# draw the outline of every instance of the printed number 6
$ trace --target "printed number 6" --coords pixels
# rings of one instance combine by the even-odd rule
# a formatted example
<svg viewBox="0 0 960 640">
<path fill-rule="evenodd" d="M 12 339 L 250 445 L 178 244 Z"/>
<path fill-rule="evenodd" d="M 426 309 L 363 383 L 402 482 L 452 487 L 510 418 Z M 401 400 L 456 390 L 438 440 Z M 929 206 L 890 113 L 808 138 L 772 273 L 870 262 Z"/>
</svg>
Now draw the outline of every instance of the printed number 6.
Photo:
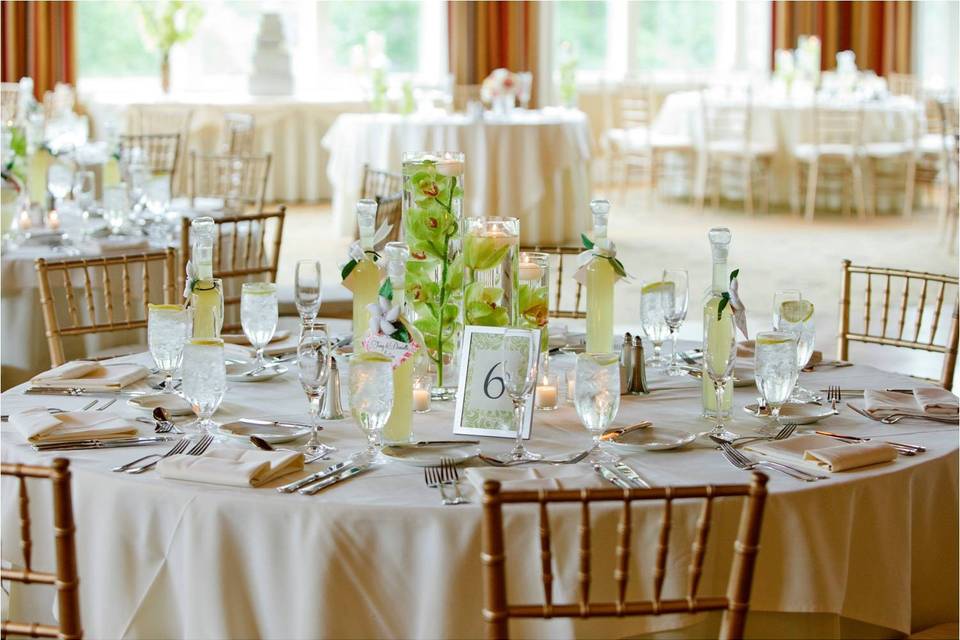
<svg viewBox="0 0 960 640">
<path fill-rule="evenodd" d="M 494 373 L 501 364 L 497 363 L 489 370 L 485 378 L 483 390 L 485 395 L 489 398 L 493 400 L 499 399 L 503 394 L 505 390 L 505 386 L 503 378 L 500 376 L 495 376 Z M 495 384 L 499 384 L 499 390 L 495 395 L 491 393 L 491 389 Z"/>
</svg>

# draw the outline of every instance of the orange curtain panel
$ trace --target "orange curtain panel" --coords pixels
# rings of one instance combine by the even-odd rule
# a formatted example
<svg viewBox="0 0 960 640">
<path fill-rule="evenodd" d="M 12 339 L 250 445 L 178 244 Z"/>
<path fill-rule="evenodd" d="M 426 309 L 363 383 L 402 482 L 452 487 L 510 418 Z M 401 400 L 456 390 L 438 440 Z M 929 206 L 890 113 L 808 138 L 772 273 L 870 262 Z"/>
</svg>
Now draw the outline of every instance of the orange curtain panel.
<svg viewBox="0 0 960 640">
<path fill-rule="evenodd" d="M 45 92 L 53 89 L 57 82 L 75 84 L 76 72 L 74 49 L 74 3 L 69 1 L 44 1 L 2 0 L 2 81 L 15 82 L 26 75 L 33 78 L 36 97 L 40 101 Z"/>
<path fill-rule="evenodd" d="M 537 71 L 538 30 L 537 26 L 539 1 L 512 1 L 465 0 L 448 2 L 448 35 L 450 71 L 454 74 L 456 85 L 478 85 L 494 69 L 503 67 L 513 71 Z M 534 94 L 531 102 L 537 102 Z"/>
<path fill-rule="evenodd" d="M 881 76 L 890 73 L 911 73 L 911 30 L 913 2 L 904 0 L 864 1 L 844 1 L 774 0 L 772 15 L 772 49 L 795 49 L 799 35 L 817 35 L 822 43 L 822 68 L 828 71 L 836 67 L 836 52 L 851 49 L 856 55 L 857 66 L 862 69 L 871 69 Z"/>
</svg>

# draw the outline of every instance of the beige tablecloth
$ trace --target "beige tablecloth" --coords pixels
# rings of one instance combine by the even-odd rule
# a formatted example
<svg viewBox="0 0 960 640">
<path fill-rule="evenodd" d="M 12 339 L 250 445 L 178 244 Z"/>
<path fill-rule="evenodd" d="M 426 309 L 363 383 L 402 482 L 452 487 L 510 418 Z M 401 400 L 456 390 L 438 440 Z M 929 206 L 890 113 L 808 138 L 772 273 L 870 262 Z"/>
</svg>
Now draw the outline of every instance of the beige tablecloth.
<svg viewBox="0 0 960 640">
<path fill-rule="evenodd" d="M 333 208 L 336 229 L 342 236 L 352 235 L 355 224 L 355 204 L 360 193 L 364 163 L 375 169 L 400 172 L 402 153 L 406 151 L 463 151 L 466 162 L 464 216 L 518 216 L 522 244 L 555 244 L 579 241 L 580 233 L 589 229 L 592 223 L 589 208 L 591 193 L 589 171 L 592 144 L 586 115 L 579 111 L 551 109 L 531 112 L 518 111 L 507 117 L 488 114 L 478 121 L 462 114 L 444 115 L 345 114 L 339 117 L 324 137 L 321 145 L 331 153 L 326 174 L 334 189 Z"/>
<path fill-rule="evenodd" d="M 154 473 L 133 476 L 110 473 L 111 466 L 151 452 L 151 448 L 71 453 L 83 622 L 89 638 L 358 637 L 473 638 L 482 636 L 480 538 L 481 509 L 476 496 L 467 486 L 470 506 L 441 507 L 436 490 L 424 486 L 422 471 L 393 462 L 312 497 L 279 494 L 271 488 L 239 489 L 161 479 Z M 906 421 L 894 426 L 878 424 L 845 409 L 820 424 L 836 432 L 922 443 L 927 453 L 809 484 L 772 474 L 752 598 L 753 611 L 836 614 L 903 632 L 956 618 L 958 593 L 958 447 L 956 426 Z M 749 475 L 732 467 L 712 447 L 692 446 L 677 452 L 629 454 L 625 459 L 657 485 L 747 482 Z M 616 424 L 630 424 L 644 417 L 663 427 L 700 431 L 698 383 L 652 375 L 650 396 L 624 398 Z M 268 383 L 232 384 L 217 419 L 241 416 L 305 418 L 306 400 L 294 375 L 289 373 Z M 506 509 L 509 593 L 513 599 L 541 602 L 535 509 Z M 531 621 L 511 624 L 516 637 L 614 637 L 691 624 L 695 619 L 672 616 L 660 618 Z M 571 406 L 537 415 L 529 448 L 546 454 L 580 450 L 590 442 Z M 723 594 L 730 549 L 740 507 L 731 500 L 716 507 L 701 594 Z M 576 599 L 577 514 L 560 507 L 552 512 L 556 599 Z M 613 598 L 617 509 L 593 508 L 593 598 Z M 629 597 L 648 597 L 661 507 L 651 504 L 636 514 Z M 682 502 L 674 504 L 673 535 L 664 596 L 681 593 L 685 586 L 689 542 L 700 505 Z M 801 384 L 814 389 L 838 382 L 846 388 L 913 386 L 913 379 L 859 367 L 802 375 Z M 2 483 L 3 560 L 19 564 L 16 482 Z M 447 403 L 414 418 L 416 437 L 449 438 L 452 406 Z M 324 423 L 323 439 L 340 448 L 335 460 L 362 447 L 362 438 L 351 420 Z M 2 428 L 3 461 L 48 462 L 57 454 L 35 454 L 5 422 Z M 23 396 L 17 389 L 2 394 L 4 414 L 25 406 L 79 407 L 87 399 Z M 50 521 L 34 515 L 34 566 L 52 567 Z M 10 606 L 49 616 L 50 590 L 13 591 Z M 751 433 L 760 423 L 740 410 L 757 395 L 754 389 L 736 390 L 734 431 Z M 33 490 L 32 506 L 39 513 L 49 505 L 49 492 Z M 484 438 L 485 452 L 506 451 L 510 442 Z M 133 410 L 118 402 L 116 411 L 133 416 Z M 820 632 L 839 635 L 842 626 Z"/>
</svg>

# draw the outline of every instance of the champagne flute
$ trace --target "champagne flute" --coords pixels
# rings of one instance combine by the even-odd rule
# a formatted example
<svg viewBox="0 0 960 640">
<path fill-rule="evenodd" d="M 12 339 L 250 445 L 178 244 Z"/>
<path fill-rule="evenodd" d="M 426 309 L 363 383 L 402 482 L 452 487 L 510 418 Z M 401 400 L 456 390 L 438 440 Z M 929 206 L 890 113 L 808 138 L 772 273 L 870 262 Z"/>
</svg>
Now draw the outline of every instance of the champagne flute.
<svg viewBox="0 0 960 640">
<path fill-rule="evenodd" d="M 164 381 L 161 389 L 162 393 L 175 393 L 172 384 L 173 373 L 181 364 L 185 344 L 189 338 L 192 325 L 191 310 L 177 304 L 164 305 L 148 304 L 148 347 L 157 367 L 164 374 Z"/>
<path fill-rule="evenodd" d="M 666 300 L 673 295 L 673 283 L 658 281 L 645 283 L 641 290 L 640 307 L 640 315 L 641 327 L 644 334 L 653 344 L 653 355 L 645 361 L 651 365 L 657 367 L 667 364 L 661 353 L 663 341 L 668 328 L 665 316 Z"/>
<path fill-rule="evenodd" d="M 778 428 L 781 407 L 788 400 L 797 380 L 799 370 L 797 362 L 797 338 L 794 333 L 786 331 L 760 332 L 756 337 L 755 364 L 755 379 L 757 387 L 770 410 L 773 426 Z"/>
<path fill-rule="evenodd" d="M 523 444 L 524 409 L 528 399 L 532 393 L 537 379 L 540 331 L 515 328 L 505 328 L 501 348 L 501 361 L 503 388 L 512 401 L 515 421 L 516 435 L 515 445 L 511 452 L 496 457 L 500 460 L 506 462 L 534 461 L 539 460 L 544 456 L 526 450 Z"/>
<path fill-rule="evenodd" d="M 815 336 L 815 310 L 812 302 L 801 299 L 784 301 L 780 306 L 780 312 L 776 318 L 775 331 L 788 332 L 794 335 L 797 341 L 797 361 L 798 373 L 807 365 L 814 350 Z M 812 400 L 820 401 L 816 393 L 795 384 L 791 399 L 797 402 L 808 402 Z"/>
<path fill-rule="evenodd" d="M 620 369 L 619 353 L 584 353 L 577 356 L 575 372 L 575 385 L 574 402 L 577 413 L 582 423 L 593 438 L 590 459 L 596 463 L 615 461 L 616 457 L 602 450 L 600 437 L 616 417 L 620 402 Z"/>
<path fill-rule="evenodd" d="M 215 436 L 218 426 L 211 418 L 220 405 L 226 392 L 226 379 L 223 340 L 216 338 L 196 338 L 191 340 L 184 346 L 182 366 L 182 395 L 191 405 L 198 418 L 195 424 L 200 434 Z"/>
<path fill-rule="evenodd" d="M 278 321 L 278 308 L 276 284 L 267 282 L 248 282 L 242 284 L 241 293 L 241 325 L 245 335 L 251 344 L 256 350 L 256 365 L 255 370 L 261 370 L 273 365 L 268 365 L 264 357 L 264 349 L 274 335 Z"/>
<path fill-rule="evenodd" d="M 663 271 L 662 281 L 673 285 L 672 289 L 668 289 L 665 297 L 663 309 L 665 321 L 669 329 L 672 346 L 671 360 L 666 372 L 671 376 L 677 376 L 686 375 L 686 371 L 680 367 L 678 359 L 677 344 L 679 328 L 685 319 L 687 311 L 689 295 L 688 274 L 686 270 L 680 269 L 667 269 Z"/>
<path fill-rule="evenodd" d="M 351 412 L 369 442 L 362 455 L 371 462 L 379 462 L 384 459 L 380 451 L 383 444 L 383 429 L 392 410 L 394 397 L 392 360 L 385 355 L 375 352 L 364 352 L 350 357 L 348 382 L 349 400 Z"/>
<path fill-rule="evenodd" d="M 322 276 L 321 265 L 318 260 L 307 259 L 298 261 L 295 270 L 295 303 L 303 325 L 306 326 L 308 322 L 315 320 L 319 312 L 322 294 Z"/>
<path fill-rule="evenodd" d="M 297 351 L 297 360 L 300 383 L 307 397 L 312 429 L 310 439 L 302 448 L 305 453 L 312 455 L 323 454 L 337 450 L 333 447 L 322 443 L 319 438 L 318 420 L 329 374 L 331 357 L 329 336 L 326 323 L 311 322 L 304 326 L 299 339 Z"/>
<path fill-rule="evenodd" d="M 713 384 L 716 396 L 716 407 L 722 407 L 725 384 L 732 378 L 736 356 L 736 330 L 732 314 L 723 314 L 718 322 L 706 322 L 704 328 L 704 339 L 703 370 Z M 698 434 L 700 436 L 716 436 L 728 440 L 738 437 L 726 429 L 724 422 L 723 411 L 718 410 L 715 414 L 715 423 L 712 430 Z"/>
</svg>

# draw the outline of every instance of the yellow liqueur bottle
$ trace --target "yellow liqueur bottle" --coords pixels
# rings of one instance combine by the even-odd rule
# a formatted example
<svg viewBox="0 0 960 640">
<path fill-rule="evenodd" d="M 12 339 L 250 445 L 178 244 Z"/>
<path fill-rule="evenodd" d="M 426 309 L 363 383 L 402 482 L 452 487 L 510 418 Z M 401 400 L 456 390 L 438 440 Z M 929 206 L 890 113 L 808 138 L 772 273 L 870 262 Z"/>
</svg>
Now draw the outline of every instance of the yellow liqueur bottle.
<svg viewBox="0 0 960 640">
<path fill-rule="evenodd" d="M 213 218 L 204 216 L 195 218 L 190 225 L 193 238 L 191 261 L 197 280 L 193 287 L 190 304 L 193 310 L 193 338 L 219 338 L 223 322 L 224 305 L 221 281 L 213 277 L 213 249 L 215 226 Z"/>
<path fill-rule="evenodd" d="M 383 432 L 384 441 L 388 443 L 405 443 L 412 440 L 413 392 L 414 367 L 417 359 L 416 354 L 412 354 L 404 361 L 393 369 L 394 398 L 391 413 Z M 393 307 L 400 309 L 400 316 L 395 324 L 399 325 L 405 321 L 405 297 L 404 286 L 407 260 L 409 256 L 409 250 L 403 242 L 389 242 L 385 248 L 388 276 L 392 285 Z"/>
<path fill-rule="evenodd" d="M 348 276 L 349 286 L 353 293 L 352 323 L 353 327 L 353 353 L 358 353 L 363 350 L 362 341 L 368 327 L 370 315 L 367 306 L 378 301 L 378 292 L 380 285 L 380 270 L 373 257 L 375 228 L 377 207 L 376 201 L 369 199 L 362 199 L 356 204 L 356 209 L 360 246 L 364 253 L 363 258 L 359 260 Z"/>
<path fill-rule="evenodd" d="M 614 285 L 619 277 L 609 259 L 594 257 L 586 267 L 587 308 L 586 329 L 586 352 L 591 353 L 608 353 L 613 351 Z M 610 245 L 607 236 L 607 223 L 610 206 L 608 200 L 592 200 L 590 204 L 593 217 L 593 235 L 592 240 L 596 248 L 605 249 Z"/>
<path fill-rule="evenodd" d="M 724 294 L 728 291 L 729 277 L 727 262 L 731 233 L 728 228 L 712 228 L 708 234 L 711 245 L 713 264 L 712 284 L 705 298 L 703 310 L 703 320 L 708 343 L 703 346 L 705 352 L 704 359 L 709 354 L 714 354 L 714 360 L 723 361 L 728 357 L 731 343 L 730 333 L 735 330 L 730 317 L 733 312 L 730 304 L 726 304 L 720 316 L 717 312 Z M 717 394 L 704 366 L 702 373 L 702 398 L 703 416 L 708 417 L 715 417 L 717 412 Z M 722 417 L 730 418 L 733 392 L 733 382 L 731 378 L 725 385 L 720 409 Z"/>
<path fill-rule="evenodd" d="M 39 147 L 30 155 L 28 166 L 27 184 L 30 201 L 34 203 L 40 203 L 46 205 L 48 201 L 47 186 L 47 178 L 48 170 L 52 161 L 52 156 L 45 148 Z"/>
</svg>

